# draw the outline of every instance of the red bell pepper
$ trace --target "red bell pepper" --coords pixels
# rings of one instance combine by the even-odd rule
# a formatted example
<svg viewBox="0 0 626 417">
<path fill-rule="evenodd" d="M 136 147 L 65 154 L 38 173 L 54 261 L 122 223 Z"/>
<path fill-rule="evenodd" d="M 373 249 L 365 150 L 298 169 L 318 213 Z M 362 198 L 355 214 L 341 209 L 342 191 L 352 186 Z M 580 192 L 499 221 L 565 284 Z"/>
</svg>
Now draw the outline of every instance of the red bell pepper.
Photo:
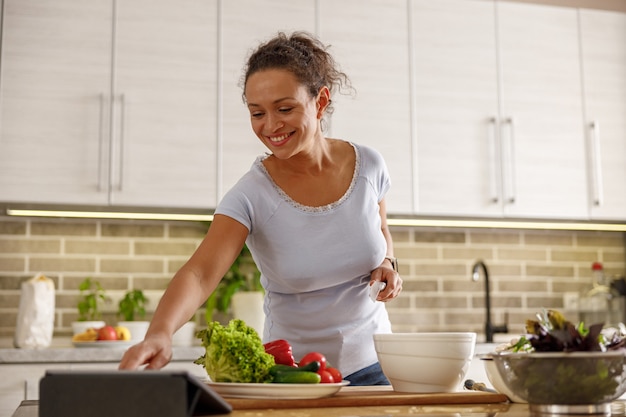
<svg viewBox="0 0 626 417">
<path fill-rule="evenodd" d="M 291 345 L 287 341 L 283 339 L 278 339 L 264 344 L 264 346 L 266 353 L 271 354 L 275 359 L 276 364 L 279 364 L 291 366 L 296 366 Z"/>
</svg>

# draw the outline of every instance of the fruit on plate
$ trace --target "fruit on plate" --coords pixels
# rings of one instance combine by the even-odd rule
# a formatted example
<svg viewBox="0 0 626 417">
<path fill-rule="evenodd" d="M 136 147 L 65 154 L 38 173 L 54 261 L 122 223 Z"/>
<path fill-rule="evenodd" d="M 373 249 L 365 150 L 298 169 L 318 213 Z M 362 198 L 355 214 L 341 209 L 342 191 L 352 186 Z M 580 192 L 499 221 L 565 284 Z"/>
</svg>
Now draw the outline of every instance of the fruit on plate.
<svg viewBox="0 0 626 417">
<path fill-rule="evenodd" d="M 126 341 L 127 341 L 131 339 L 131 335 L 130 331 L 127 327 L 123 326 L 116 326 L 115 329 L 117 336 L 117 340 Z"/>
<path fill-rule="evenodd" d="M 92 328 L 88 328 L 86 331 L 73 335 L 72 340 L 74 342 L 91 342 L 96 341 L 98 336 L 98 332 L 96 329 Z"/>
<path fill-rule="evenodd" d="M 118 340 L 116 329 L 112 326 L 108 325 L 107 325 L 99 329 L 98 330 L 97 341 L 113 341 Z"/>
</svg>

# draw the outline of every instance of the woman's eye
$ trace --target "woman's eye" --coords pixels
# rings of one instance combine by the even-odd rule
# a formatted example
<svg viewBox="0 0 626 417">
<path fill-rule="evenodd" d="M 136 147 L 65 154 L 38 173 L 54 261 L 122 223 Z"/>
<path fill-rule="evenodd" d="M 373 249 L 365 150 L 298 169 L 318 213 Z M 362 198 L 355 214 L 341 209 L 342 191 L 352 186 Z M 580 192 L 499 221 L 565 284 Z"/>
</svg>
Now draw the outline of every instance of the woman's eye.
<svg viewBox="0 0 626 417">
<path fill-rule="evenodd" d="M 251 115 L 251 117 L 255 118 L 259 118 L 263 116 L 265 114 L 261 112 L 252 112 Z"/>
<path fill-rule="evenodd" d="M 279 109 L 279 112 L 283 113 L 287 113 L 291 111 L 294 108 L 290 107 L 284 107 Z"/>
</svg>

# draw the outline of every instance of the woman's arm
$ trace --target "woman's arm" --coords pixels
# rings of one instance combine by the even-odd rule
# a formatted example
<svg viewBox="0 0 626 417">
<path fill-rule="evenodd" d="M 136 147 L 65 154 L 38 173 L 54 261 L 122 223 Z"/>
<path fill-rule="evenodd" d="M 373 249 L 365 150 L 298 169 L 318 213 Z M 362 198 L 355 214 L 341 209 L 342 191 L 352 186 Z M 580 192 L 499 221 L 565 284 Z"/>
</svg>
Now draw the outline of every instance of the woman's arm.
<svg viewBox="0 0 626 417">
<path fill-rule="evenodd" d="M 372 270 L 370 285 L 371 285 L 376 281 L 381 281 L 386 282 L 386 288 L 378 294 L 378 301 L 388 301 L 396 297 L 402 289 L 402 280 L 399 274 L 394 269 L 390 260 L 384 259 L 380 266 L 373 271 Z M 386 213 L 386 203 L 384 197 L 379 204 L 379 213 L 381 221 L 381 230 L 387 244 L 386 256 L 394 257 L 393 244 L 391 233 L 388 227 Z"/>
<path fill-rule="evenodd" d="M 182 326 L 206 300 L 215 289 L 243 248 L 248 232 L 246 227 L 232 218 L 222 215 L 216 215 L 205 237 L 195 252 L 174 276 L 163 295 L 152 319 L 144 341 L 130 348 L 123 357 L 119 365 L 119 369 L 134 369 L 144 364 L 151 369 L 158 369 L 166 365 L 171 358 L 171 340 L 173 333 Z"/>
</svg>

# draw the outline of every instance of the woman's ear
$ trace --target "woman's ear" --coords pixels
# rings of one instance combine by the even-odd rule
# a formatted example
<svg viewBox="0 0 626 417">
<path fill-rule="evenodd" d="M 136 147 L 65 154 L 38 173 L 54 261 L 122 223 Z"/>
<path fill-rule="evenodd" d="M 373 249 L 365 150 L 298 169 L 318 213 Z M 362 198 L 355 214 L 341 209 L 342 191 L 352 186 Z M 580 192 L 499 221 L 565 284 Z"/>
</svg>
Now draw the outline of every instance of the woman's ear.
<svg viewBox="0 0 626 417">
<path fill-rule="evenodd" d="M 331 103 L 330 94 L 328 87 L 324 86 L 321 87 L 316 100 L 317 106 L 317 118 L 321 120 L 323 116 L 326 109 L 329 105 Z"/>
</svg>

